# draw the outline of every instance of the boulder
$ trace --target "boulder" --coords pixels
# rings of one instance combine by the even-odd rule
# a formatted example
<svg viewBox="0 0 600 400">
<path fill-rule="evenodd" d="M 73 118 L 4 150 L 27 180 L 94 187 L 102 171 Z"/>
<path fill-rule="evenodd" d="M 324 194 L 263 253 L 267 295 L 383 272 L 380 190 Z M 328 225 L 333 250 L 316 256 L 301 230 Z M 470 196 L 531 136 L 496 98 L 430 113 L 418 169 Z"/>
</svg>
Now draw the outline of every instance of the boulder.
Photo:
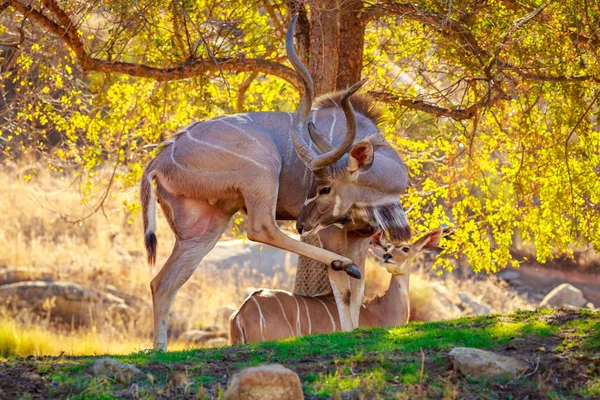
<svg viewBox="0 0 600 400">
<path fill-rule="evenodd" d="M 505 270 L 501 272 L 500 271 L 499 276 L 504 280 L 509 281 L 513 281 L 519 279 L 523 275 L 519 272 L 514 270 Z"/>
<path fill-rule="evenodd" d="M 457 317 L 462 314 L 460 310 L 455 304 L 453 300 L 454 295 L 442 284 L 430 282 L 419 282 L 419 286 L 409 291 L 410 299 L 410 321 L 436 321 L 452 319 Z"/>
<path fill-rule="evenodd" d="M 489 315 L 492 310 L 490 306 L 483 303 L 475 299 L 469 294 L 463 291 L 458 293 L 459 298 L 464 306 L 471 311 L 472 315 L 478 316 L 485 315 Z"/>
<path fill-rule="evenodd" d="M 228 344 L 228 340 L 227 338 L 219 337 L 217 338 L 211 339 L 207 341 L 206 342 L 206 347 L 218 347 L 227 346 Z"/>
<path fill-rule="evenodd" d="M 144 373 L 132 364 L 124 363 L 108 357 L 96 360 L 92 368 L 93 375 L 106 375 L 124 382 L 129 382 L 135 379 L 144 378 Z"/>
<path fill-rule="evenodd" d="M 230 386 L 224 395 L 223 400 L 299 400 L 304 399 L 303 393 L 299 377 L 296 373 L 278 364 L 247 368 L 236 374 L 232 378 Z"/>
<path fill-rule="evenodd" d="M 199 345 L 206 344 L 210 340 L 218 338 L 223 338 L 227 339 L 228 335 L 227 332 L 215 330 L 191 330 L 183 333 L 179 338 L 185 342 L 190 345 Z"/>
<path fill-rule="evenodd" d="M 99 315 L 129 313 L 130 309 L 123 299 L 108 293 L 104 293 L 72 282 L 46 281 L 25 281 L 0 286 L 0 302 L 11 302 L 19 308 L 24 308 L 46 314 L 49 310 L 51 316 L 60 318 L 69 323 L 86 324 Z"/>
<path fill-rule="evenodd" d="M 529 368 L 528 364 L 515 358 L 499 355 L 492 352 L 471 348 L 457 347 L 450 351 L 449 356 L 453 365 L 455 370 L 459 371 L 465 376 L 478 379 L 483 378 L 500 378 L 502 377 L 515 378 Z"/>
<path fill-rule="evenodd" d="M 550 308 L 571 307 L 580 308 L 585 306 L 588 301 L 580 290 L 572 285 L 567 283 L 563 283 L 550 291 L 542 300 L 539 304 L 537 308 Z"/>
<path fill-rule="evenodd" d="M 216 312 L 215 321 L 216 324 L 222 326 L 228 326 L 228 323 L 229 319 L 234 312 L 237 311 L 237 308 L 232 306 L 224 306 L 219 308 L 218 308 Z"/>
<path fill-rule="evenodd" d="M 29 267 L 5 267 L 0 269 L 0 285 L 6 285 L 18 282 L 27 281 L 48 281 L 53 279 L 53 273 L 49 269 Z"/>
</svg>

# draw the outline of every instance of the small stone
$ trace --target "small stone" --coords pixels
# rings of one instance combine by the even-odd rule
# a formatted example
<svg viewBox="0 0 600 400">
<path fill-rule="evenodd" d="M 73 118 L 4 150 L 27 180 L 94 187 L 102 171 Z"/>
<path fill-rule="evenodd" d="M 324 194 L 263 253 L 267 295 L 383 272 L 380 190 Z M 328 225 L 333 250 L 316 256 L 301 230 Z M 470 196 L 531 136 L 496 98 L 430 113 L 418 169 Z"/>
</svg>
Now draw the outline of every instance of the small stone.
<svg viewBox="0 0 600 400">
<path fill-rule="evenodd" d="M 595 308 L 594 304 L 591 302 L 589 302 L 585 304 L 585 307 L 589 309 L 594 310 Z"/>
<path fill-rule="evenodd" d="M 585 298 L 580 290 L 572 285 L 564 282 L 563 284 L 559 285 L 550 291 L 542 300 L 539 304 L 537 308 L 550 308 L 571 307 L 580 308 L 585 306 L 588 301 Z"/>
<path fill-rule="evenodd" d="M 499 355 L 492 352 L 471 348 L 457 347 L 450 351 L 449 356 L 453 364 L 455 370 L 460 371 L 463 375 L 474 378 L 497 378 L 504 377 L 515 378 L 529 368 L 528 364 L 515 358 Z"/>
<path fill-rule="evenodd" d="M 37 373 L 32 371 L 28 372 L 26 372 L 21 375 L 21 379 L 38 382 L 37 381 L 42 381 L 42 376 Z"/>
<path fill-rule="evenodd" d="M 102 358 L 97 360 L 92 367 L 92 371 L 94 375 L 105 375 L 113 377 L 125 382 L 129 382 L 135 378 L 139 378 L 144 376 L 143 372 L 132 364 L 124 363 L 111 358 Z"/>
<path fill-rule="evenodd" d="M 175 371 L 171 373 L 170 373 L 167 378 L 166 386 L 171 387 L 182 387 L 186 386 L 190 384 L 190 382 L 188 374 L 184 371 Z"/>
<path fill-rule="evenodd" d="M 223 398 L 225 400 L 300 400 L 304 398 L 299 377 L 296 373 L 278 364 L 274 364 L 257 367 L 247 368 L 236 374 L 232 378 L 230 386 Z"/>
</svg>

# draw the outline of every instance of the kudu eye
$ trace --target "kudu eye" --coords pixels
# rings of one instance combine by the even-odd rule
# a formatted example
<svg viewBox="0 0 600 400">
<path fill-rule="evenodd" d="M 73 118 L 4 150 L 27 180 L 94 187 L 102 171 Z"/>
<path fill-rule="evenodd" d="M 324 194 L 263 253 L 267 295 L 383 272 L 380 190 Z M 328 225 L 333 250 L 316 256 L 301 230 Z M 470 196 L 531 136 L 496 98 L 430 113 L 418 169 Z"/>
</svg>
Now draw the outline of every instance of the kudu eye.
<svg viewBox="0 0 600 400">
<path fill-rule="evenodd" d="M 401 249 L 403 252 L 408 253 L 410 249 L 410 247 L 408 246 L 403 246 Z"/>
<path fill-rule="evenodd" d="M 319 190 L 319 195 L 325 195 L 330 193 L 331 189 L 331 187 L 324 187 Z"/>
</svg>

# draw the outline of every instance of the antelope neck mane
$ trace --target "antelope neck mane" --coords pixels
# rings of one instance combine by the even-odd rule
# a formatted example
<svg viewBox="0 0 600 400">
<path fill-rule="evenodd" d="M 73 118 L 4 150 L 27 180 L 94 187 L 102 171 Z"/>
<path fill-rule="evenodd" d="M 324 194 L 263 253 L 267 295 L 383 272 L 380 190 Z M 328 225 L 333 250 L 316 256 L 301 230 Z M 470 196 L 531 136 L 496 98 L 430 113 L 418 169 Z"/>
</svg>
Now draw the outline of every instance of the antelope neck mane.
<svg viewBox="0 0 600 400">
<path fill-rule="evenodd" d="M 374 99 L 369 96 L 361 94 L 355 94 L 350 97 L 350 102 L 356 112 L 361 114 L 369 119 L 376 125 L 378 125 L 383 122 L 383 112 L 377 107 L 376 107 Z M 322 95 L 316 98 L 312 108 L 322 110 L 332 108 L 341 108 L 341 99 L 343 91 L 335 92 Z"/>
</svg>

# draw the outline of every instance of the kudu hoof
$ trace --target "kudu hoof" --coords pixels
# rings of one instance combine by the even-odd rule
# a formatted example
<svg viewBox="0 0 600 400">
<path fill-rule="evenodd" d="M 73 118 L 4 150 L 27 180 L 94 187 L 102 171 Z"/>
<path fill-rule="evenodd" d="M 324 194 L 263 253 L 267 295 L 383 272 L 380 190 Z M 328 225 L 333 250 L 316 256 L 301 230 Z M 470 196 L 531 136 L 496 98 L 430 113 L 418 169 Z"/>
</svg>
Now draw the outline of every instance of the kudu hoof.
<svg viewBox="0 0 600 400">
<path fill-rule="evenodd" d="M 352 265 L 347 266 L 345 270 L 346 274 L 351 277 L 357 279 L 361 279 L 361 273 L 357 267 L 355 265 L 351 264 Z"/>
<path fill-rule="evenodd" d="M 338 260 L 336 260 L 332 262 L 331 265 L 332 270 L 336 271 L 340 271 L 345 269 L 344 268 L 342 264 L 342 261 Z"/>
</svg>

